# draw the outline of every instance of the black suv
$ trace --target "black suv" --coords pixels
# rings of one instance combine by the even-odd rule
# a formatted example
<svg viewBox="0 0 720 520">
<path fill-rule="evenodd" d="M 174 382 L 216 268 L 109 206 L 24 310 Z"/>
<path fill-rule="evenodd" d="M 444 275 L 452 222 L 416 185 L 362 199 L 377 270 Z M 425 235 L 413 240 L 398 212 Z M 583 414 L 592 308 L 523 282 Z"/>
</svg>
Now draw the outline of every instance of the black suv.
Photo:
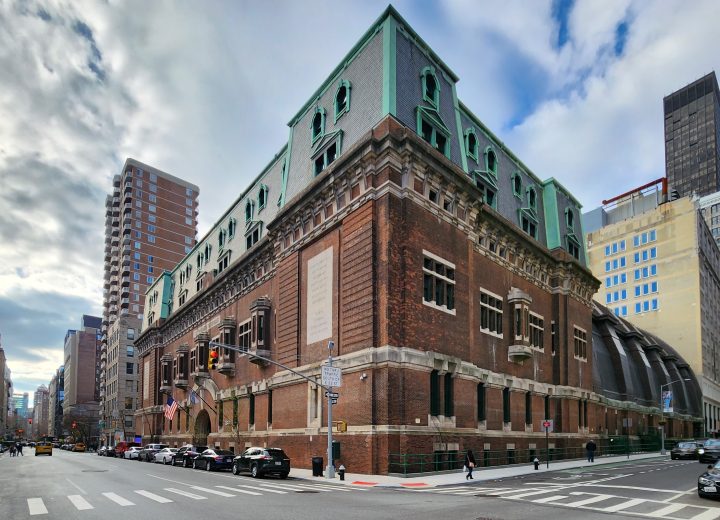
<svg viewBox="0 0 720 520">
<path fill-rule="evenodd" d="M 193 461 L 198 455 L 209 448 L 206 446 L 187 445 L 180 448 L 173 457 L 171 463 L 173 466 L 179 464 L 183 467 L 187 468 L 192 467 Z"/>
<path fill-rule="evenodd" d="M 155 454 L 164 448 L 169 446 L 166 444 L 148 444 L 139 452 L 137 461 L 153 462 Z"/>
<path fill-rule="evenodd" d="M 274 474 L 286 479 L 290 472 L 290 460 L 281 448 L 272 448 L 250 447 L 242 454 L 233 458 L 232 473 L 237 475 L 248 471 L 253 477 L 258 478 L 270 474 Z"/>
</svg>

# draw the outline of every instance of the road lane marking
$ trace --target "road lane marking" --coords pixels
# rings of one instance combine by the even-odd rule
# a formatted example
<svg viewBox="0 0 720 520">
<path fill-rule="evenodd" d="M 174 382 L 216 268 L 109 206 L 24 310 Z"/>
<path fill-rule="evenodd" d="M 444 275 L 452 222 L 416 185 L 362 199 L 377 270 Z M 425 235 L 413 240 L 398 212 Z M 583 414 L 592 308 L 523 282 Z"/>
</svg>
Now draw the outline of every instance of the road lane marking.
<svg viewBox="0 0 720 520">
<path fill-rule="evenodd" d="M 593 487 L 606 488 L 627 489 L 647 491 L 654 492 L 663 493 L 667 493 L 686 494 L 687 492 L 676 490 L 661 489 L 644 487 L 630 486 L 616 485 L 608 484 L 604 485 L 602 484 L 601 484 L 591 486 Z M 573 486 L 576 487 L 584 487 L 581 485 L 579 486 Z"/>
<path fill-rule="evenodd" d="M 563 504 L 564 506 L 571 507 L 579 507 L 609 499 L 610 498 L 614 498 L 613 495 L 598 495 L 593 497 L 574 502 Z"/>
<path fill-rule="evenodd" d="M 29 515 L 33 515 L 48 514 L 48 511 L 45 506 L 42 498 L 28 498 L 27 500 Z"/>
<path fill-rule="evenodd" d="M 194 494 L 189 492 L 173 488 L 164 488 L 164 490 L 173 493 L 190 498 L 197 500 L 207 499 L 207 497 L 199 495 Z"/>
<path fill-rule="evenodd" d="M 259 487 L 264 488 L 268 487 L 273 488 L 275 488 L 283 490 L 298 491 L 302 491 L 303 489 L 295 485 L 285 484 L 272 484 L 264 483 L 259 485 Z"/>
<path fill-rule="evenodd" d="M 189 486 L 193 489 L 200 490 L 198 491 L 203 491 L 225 497 L 232 497 L 236 496 L 236 495 L 223 492 L 212 489 L 192 485 L 194 486 Z"/>
<path fill-rule="evenodd" d="M 334 491 L 351 492 L 355 490 L 337 486 L 322 484 L 296 484 L 305 489 L 318 489 L 326 491 Z"/>
<path fill-rule="evenodd" d="M 82 510 L 93 509 L 94 507 L 85 500 L 82 496 L 78 495 L 70 495 L 67 497 L 78 510 Z"/>
<path fill-rule="evenodd" d="M 668 502 L 675 500 L 684 496 L 688 494 L 695 494 L 697 491 L 697 486 L 694 486 L 694 487 L 684 492 L 680 492 L 676 495 L 665 500 Z"/>
<path fill-rule="evenodd" d="M 258 496 L 262 496 L 262 493 L 235 488 L 227 486 L 219 486 L 218 484 L 217 488 L 225 489 L 236 492 L 241 493 Z"/>
<path fill-rule="evenodd" d="M 555 495 L 553 496 L 547 497 L 540 499 L 534 500 L 531 502 L 538 503 L 546 503 L 567 498 L 567 496 L 565 495 Z"/>
<path fill-rule="evenodd" d="M 289 492 L 279 490 L 266 488 L 262 488 L 262 492 L 267 492 L 279 494 L 286 494 Z M 255 489 L 261 489 L 256 486 L 252 486 L 236 484 L 236 487 L 242 488 Z"/>
<path fill-rule="evenodd" d="M 166 498 L 144 490 L 134 490 L 134 492 L 140 495 L 160 503 L 168 503 L 173 502 L 173 500 Z"/>
<path fill-rule="evenodd" d="M 697 515 L 688 520 L 713 520 L 717 519 L 720 515 L 720 508 L 710 508 L 704 512 Z"/>
<path fill-rule="evenodd" d="M 632 499 L 625 502 L 616 505 L 601 509 L 601 511 L 608 512 L 615 512 L 635 506 L 643 503 L 648 501 L 645 499 Z"/>
<path fill-rule="evenodd" d="M 555 492 L 558 491 L 555 489 L 547 489 L 545 490 L 529 492 L 525 492 L 515 495 L 505 496 L 501 498 L 511 499 L 516 500 L 514 499 L 519 499 L 530 496 Z"/>
<path fill-rule="evenodd" d="M 680 510 L 687 506 L 684 504 L 672 504 L 663 508 L 646 514 L 647 516 L 652 517 L 662 517 L 670 514 Z"/>
<path fill-rule="evenodd" d="M 136 504 L 114 493 L 110 492 L 105 492 L 107 493 L 102 493 L 102 495 L 121 506 L 132 506 Z"/>
<path fill-rule="evenodd" d="M 67 483 L 68 482 L 77 489 L 83 494 L 87 494 L 85 491 L 72 481 L 68 478 L 66 478 Z"/>
</svg>

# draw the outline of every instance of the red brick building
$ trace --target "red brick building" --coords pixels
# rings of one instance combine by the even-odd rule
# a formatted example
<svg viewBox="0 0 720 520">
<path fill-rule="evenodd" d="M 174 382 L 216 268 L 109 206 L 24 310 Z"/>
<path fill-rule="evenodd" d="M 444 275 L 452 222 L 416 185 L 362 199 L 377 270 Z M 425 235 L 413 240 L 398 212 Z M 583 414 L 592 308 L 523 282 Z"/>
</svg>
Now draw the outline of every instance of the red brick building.
<svg viewBox="0 0 720 520">
<path fill-rule="evenodd" d="M 209 341 L 240 345 L 319 382 L 329 340 L 335 341 L 334 364 L 342 369 L 343 382 L 332 418 L 347 422 L 347 431 L 335 434 L 341 445 L 340 460 L 350 471 L 372 473 L 420 471 L 453 467 L 459 452 L 503 453 L 503 462 L 517 462 L 544 446 L 543 419 L 554 420 L 553 448 L 580 447 L 588 439 L 628 433 L 636 440 L 654 427 L 653 388 L 658 380 L 671 382 L 667 363 L 683 364 L 654 342 L 660 365 L 648 370 L 643 388 L 617 383 L 608 395 L 594 369 L 594 321 L 620 330 L 627 325 L 594 306 L 590 298 L 600 284 L 585 267 L 577 201 L 555 180 L 541 182 L 457 101 L 457 126 L 444 124 L 441 92 L 454 91 L 439 84 L 456 79 L 390 7 L 352 52 L 352 62 L 360 62 L 378 38 L 383 63 L 397 64 L 397 76 L 380 102 L 385 111 L 362 133 L 352 133 L 375 113 L 371 106 L 354 103 L 365 85 L 354 80 L 349 66 L 336 70 L 320 91 L 332 95 L 327 109 L 311 101 L 291 123 L 291 141 L 176 269 L 157 280 L 147 293 L 145 326 L 136 343 L 140 358 L 142 404 L 136 415 L 136 429 L 144 438 L 179 445 L 192 441 L 240 451 L 249 446 L 280 446 L 291 456 L 294 466 L 309 467 L 312 456 L 325 454 L 327 410 L 323 389 L 291 372 L 254 358 L 221 350 L 218 371 L 208 371 Z M 422 89 L 417 128 L 403 120 L 404 86 L 415 80 Z M 637 339 L 630 362 L 619 360 L 619 347 L 609 354 L 603 338 L 614 334 L 608 330 L 598 336 L 604 365 L 637 368 L 636 358 L 649 342 Z M 423 56 L 434 63 L 402 76 L 407 64 L 400 61 L 404 39 L 425 50 Z M 675 430 L 690 431 L 695 411 L 689 404 L 685 414 L 675 414 Z M 168 395 L 181 404 L 171 422 L 162 415 Z M 407 462 L 410 454 L 430 454 L 432 463 L 422 468 Z M 324 128 L 334 107 L 338 129 Z M 476 122 L 465 132 L 450 131 L 466 120 Z M 631 429 L 622 432 L 622 418 L 634 418 Z M 628 337 L 643 338 L 641 331 L 622 329 Z M 682 403 L 690 402 L 694 387 L 689 384 Z M 278 190 L 278 207 L 266 202 Z M 446 131 L 453 146 L 441 139 Z"/>
</svg>

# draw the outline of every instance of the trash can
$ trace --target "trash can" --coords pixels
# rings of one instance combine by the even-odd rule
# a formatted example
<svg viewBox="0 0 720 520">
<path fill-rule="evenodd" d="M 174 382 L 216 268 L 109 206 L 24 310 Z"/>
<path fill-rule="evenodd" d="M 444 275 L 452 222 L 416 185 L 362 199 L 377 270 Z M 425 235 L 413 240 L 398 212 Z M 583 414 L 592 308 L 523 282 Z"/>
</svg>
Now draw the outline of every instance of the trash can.
<svg viewBox="0 0 720 520">
<path fill-rule="evenodd" d="M 324 464 L 323 457 L 312 457 L 312 473 L 314 477 L 323 477 L 323 466 Z"/>
</svg>

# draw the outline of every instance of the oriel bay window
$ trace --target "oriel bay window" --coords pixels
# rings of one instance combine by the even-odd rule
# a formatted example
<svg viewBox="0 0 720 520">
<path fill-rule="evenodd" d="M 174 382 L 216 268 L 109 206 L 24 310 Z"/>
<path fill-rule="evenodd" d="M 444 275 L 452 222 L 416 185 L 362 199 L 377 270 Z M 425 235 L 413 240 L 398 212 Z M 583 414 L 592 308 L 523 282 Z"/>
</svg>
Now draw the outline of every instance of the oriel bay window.
<svg viewBox="0 0 720 520">
<path fill-rule="evenodd" d="M 250 309 L 251 313 L 252 332 L 251 339 L 251 350 L 264 357 L 270 357 L 269 334 L 270 300 L 266 298 L 259 298 L 253 302 Z"/>
<path fill-rule="evenodd" d="M 188 383 L 189 367 L 189 349 L 188 345 L 180 345 L 177 350 L 176 354 L 175 363 L 174 363 L 177 368 L 174 378 L 174 386 L 182 388 L 187 387 Z"/>
<path fill-rule="evenodd" d="M 169 354 L 165 354 L 161 357 L 160 368 L 160 392 L 171 392 L 172 387 L 171 384 L 171 370 L 172 356 Z"/>
<path fill-rule="evenodd" d="M 517 288 L 512 287 L 508 295 L 508 301 L 512 310 L 512 321 L 511 344 L 508 351 L 508 357 L 510 361 L 521 362 L 532 356 L 532 351 L 530 333 L 530 320 L 531 322 L 529 307 L 532 301 L 531 297 L 523 291 Z M 535 340 L 542 341 L 541 334 L 537 333 Z M 539 316 L 535 316 L 535 322 L 539 326 L 538 320 Z"/>
<path fill-rule="evenodd" d="M 210 339 L 208 333 L 200 333 L 197 337 L 194 351 L 195 353 L 195 370 L 192 374 L 197 377 L 208 377 L 208 367 L 207 365 L 209 353 L 209 343 Z"/>
<path fill-rule="evenodd" d="M 220 357 L 218 367 L 218 371 L 229 376 L 234 373 L 236 351 L 226 348 L 220 348 Z M 220 343 L 227 345 L 234 345 L 236 323 L 233 318 L 226 318 L 221 322 L 220 331 Z"/>
<path fill-rule="evenodd" d="M 427 251 L 423 251 L 423 304 L 455 315 L 454 295 L 455 287 L 455 264 L 440 258 Z"/>
<path fill-rule="evenodd" d="M 250 350 L 251 346 L 251 320 L 249 319 L 238 326 L 238 344 L 241 349 L 246 352 Z"/>
</svg>

